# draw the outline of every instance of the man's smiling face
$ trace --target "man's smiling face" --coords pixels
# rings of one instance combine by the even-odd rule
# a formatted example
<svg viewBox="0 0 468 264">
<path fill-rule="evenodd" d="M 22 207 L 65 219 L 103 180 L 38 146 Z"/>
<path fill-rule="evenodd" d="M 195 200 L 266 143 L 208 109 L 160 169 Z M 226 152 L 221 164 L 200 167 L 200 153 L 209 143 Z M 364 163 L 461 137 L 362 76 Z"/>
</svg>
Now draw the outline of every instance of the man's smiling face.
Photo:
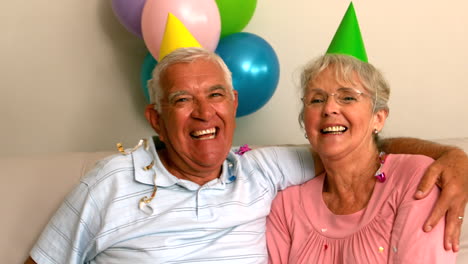
<svg viewBox="0 0 468 264">
<path fill-rule="evenodd" d="M 160 80 L 164 93 L 161 102 L 161 112 L 155 115 L 157 120 L 153 120 L 154 127 L 160 138 L 166 145 L 168 158 L 178 169 L 182 169 L 185 173 L 194 174 L 215 172 L 219 175 L 220 169 L 231 147 L 235 126 L 235 117 L 237 106 L 237 92 L 231 93 L 231 86 L 224 78 L 224 72 L 215 62 L 204 59 L 198 59 L 190 63 L 178 63 L 168 67 Z"/>
</svg>

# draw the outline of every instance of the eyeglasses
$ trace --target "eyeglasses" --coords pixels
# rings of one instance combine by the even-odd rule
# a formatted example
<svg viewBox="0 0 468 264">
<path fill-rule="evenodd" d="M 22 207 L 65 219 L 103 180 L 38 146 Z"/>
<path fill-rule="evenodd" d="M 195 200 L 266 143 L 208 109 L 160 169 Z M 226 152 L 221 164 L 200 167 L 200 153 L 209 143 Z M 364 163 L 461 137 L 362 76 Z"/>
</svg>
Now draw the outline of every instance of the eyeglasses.
<svg viewBox="0 0 468 264">
<path fill-rule="evenodd" d="M 320 89 L 315 89 L 308 92 L 306 94 L 302 99 L 304 105 L 314 107 L 320 107 L 324 105 L 327 101 L 329 97 L 333 97 L 338 104 L 343 105 L 350 105 L 361 101 L 361 95 L 369 96 L 368 95 L 356 89 L 352 88 L 339 88 L 335 93 L 329 94 L 324 91 Z"/>
</svg>

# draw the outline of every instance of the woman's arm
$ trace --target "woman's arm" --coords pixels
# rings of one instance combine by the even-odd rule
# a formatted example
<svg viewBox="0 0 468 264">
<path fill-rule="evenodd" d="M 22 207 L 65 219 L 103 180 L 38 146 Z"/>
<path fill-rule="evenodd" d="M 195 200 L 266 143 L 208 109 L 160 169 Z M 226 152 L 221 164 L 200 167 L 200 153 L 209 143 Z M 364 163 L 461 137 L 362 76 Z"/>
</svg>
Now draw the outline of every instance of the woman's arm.
<svg viewBox="0 0 468 264">
<path fill-rule="evenodd" d="M 433 188 L 428 194 L 425 199 L 414 199 L 414 193 L 418 187 L 418 183 L 424 172 L 431 165 L 432 160 L 426 157 L 420 156 L 412 156 L 400 161 L 401 163 L 395 168 L 399 171 L 392 172 L 394 176 L 400 175 L 400 179 L 397 179 L 397 184 L 394 189 L 395 198 L 394 205 L 396 212 L 394 224 L 392 229 L 389 252 L 389 263 L 422 263 L 426 264 L 439 263 L 455 263 L 456 253 L 449 249 L 447 250 L 443 248 L 444 239 L 445 221 L 443 218 L 438 224 L 433 227 L 431 232 L 424 232 L 422 227 L 439 197 L 440 193 L 439 188 Z"/>
<path fill-rule="evenodd" d="M 282 193 L 280 192 L 275 199 L 272 205 L 270 214 L 267 219 L 266 233 L 269 261 L 270 264 L 279 264 L 283 263 L 287 264 L 289 259 L 289 254 L 291 246 L 291 239 L 288 228 L 285 213 L 284 207 L 284 203 L 282 197 Z"/>
<path fill-rule="evenodd" d="M 439 189 L 433 188 L 425 199 L 419 200 L 415 200 L 405 203 L 398 208 L 397 214 L 392 232 L 391 242 L 389 252 L 389 263 L 412 263 L 431 264 L 442 263 L 446 264 L 455 263 L 456 254 L 451 250 L 445 250 L 443 246 L 444 234 L 444 224 L 446 220 L 442 219 L 439 224 L 435 225 L 431 232 L 425 232 L 421 227 L 425 221 L 437 199 L 439 194 Z"/>
<path fill-rule="evenodd" d="M 448 250 L 452 249 L 456 253 L 459 249 L 459 240 L 461 229 L 461 222 L 458 217 L 463 216 L 466 204 L 468 200 L 468 155 L 462 150 L 455 147 L 442 145 L 429 141 L 413 138 L 396 138 L 384 140 L 382 146 L 384 151 L 388 153 L 393 153 L 422 154 L 434 158 L 436 161 L 427 169 L 416 190 L 414 197 L 420 199 L 427 197 L 436 183 L 442 190 L 440 196 L 426 221 L 422 223 L 425 232 L 430 232 L 445 215 L 446 217 L 444 243 L 444 247 Z"/>
</svg>

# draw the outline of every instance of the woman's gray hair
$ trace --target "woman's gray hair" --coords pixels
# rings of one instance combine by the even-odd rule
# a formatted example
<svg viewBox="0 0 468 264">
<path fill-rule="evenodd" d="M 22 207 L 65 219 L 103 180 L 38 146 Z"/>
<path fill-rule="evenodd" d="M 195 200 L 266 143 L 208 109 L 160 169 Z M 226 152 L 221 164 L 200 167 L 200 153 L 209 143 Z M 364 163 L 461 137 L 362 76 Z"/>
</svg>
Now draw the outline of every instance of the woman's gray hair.
<svg viewBox="0 0 468 264">
<path fill-rule="evenodd" d="M 215 53 L 202 48 L 192 47 L 188 48 L 181 48 L 177 49 L 166 56 L 158 63 L 153 71 L 152 75 L 152 79 L 148 81 L 148 86 L 150 98 L 150 102 L 155 105 L 155 109 L 159 112 L 161 112 L 161 101 L 163 94 L 163 90 L 160 82 L 161 78 L 165 73 L 168 68 L 172 65 L 180 63 L 190 63 L 196 61 L 194 60 L 202 59 L 214 62 L 220 67 L 224 74 L 225 81 L 229 84 L 228 88 L 232 96 L 234 96 L 232 84 L 232 76 L 230 71 L 227 66 L 221 58 Z"/>
<path fill-rule="evenodd" d="M 373 112 L 375 113 L 381 110 L 389 110 L 387 103 L 388 103 L 390 92 L 389 86 L 380 71 L 370 64 L 357 59 L 351 56 L 338 54 L 326 54 L 313 60 L 303 68 L 300 79 L 301 91 L 302 97 L 304 96 L 311 81 L 312 81 L 324 70 L 333 65 L 336 80 L 354 84 L 353 74 L 356 72 L 365 89 L 368 91 L 372 98 Z M 304 103 L 299 116 L 299 122 L 302 128 L 303 126 L 304 110 Z"/>
</svg>

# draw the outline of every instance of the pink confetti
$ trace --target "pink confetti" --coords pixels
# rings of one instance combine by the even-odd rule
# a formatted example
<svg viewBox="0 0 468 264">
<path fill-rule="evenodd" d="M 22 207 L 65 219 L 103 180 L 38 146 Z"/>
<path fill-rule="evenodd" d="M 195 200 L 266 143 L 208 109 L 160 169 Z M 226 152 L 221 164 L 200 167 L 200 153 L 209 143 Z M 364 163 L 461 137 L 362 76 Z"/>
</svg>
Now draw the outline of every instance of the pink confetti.
<svg viewBox="0 0 468 264">
<path fill-rule="evenodd" d="M 381 172 L 383 166 L 385 162 L 386 156 L 387 155 L 383 152 L 381 152 L 379 156 L 380 166 L 375 176 L 380 183 L 382 183 L 386 181 L 386 176 L 384 172 Z"/>
<path fill-rule="evenodd" d="M 374 176 L 376 177 L 378 181 L 382 183 L 386 181 L 386 177 L 384 172 L 377 174 Z"/>
<path fill-rule="evenodd" d="M 251 150 L 248 145 L 249 144 L 244 144 L 244 145 L 240 147 L 238 151 L 235 152 L 235 154 L 242 155 L 246 152 L 250 151 Z"/>
</svg>

